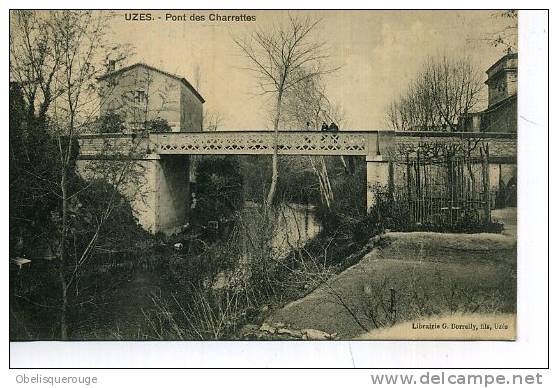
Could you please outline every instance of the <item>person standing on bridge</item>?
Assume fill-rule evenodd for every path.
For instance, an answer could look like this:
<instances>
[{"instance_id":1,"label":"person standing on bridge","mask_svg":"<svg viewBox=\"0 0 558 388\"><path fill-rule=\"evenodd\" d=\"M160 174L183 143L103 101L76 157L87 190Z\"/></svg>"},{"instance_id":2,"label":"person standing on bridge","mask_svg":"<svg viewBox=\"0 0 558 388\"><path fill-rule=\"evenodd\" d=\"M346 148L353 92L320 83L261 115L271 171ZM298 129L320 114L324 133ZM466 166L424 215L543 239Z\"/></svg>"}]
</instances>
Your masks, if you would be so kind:
<instances>
[{"instance_id":1,"label":"person standing on bridge","mask_svg":"<svg viewBox=\"0 0 558 388\"><path fill-rule=\"evenodd\" d=\"M328 125L324 122L323 122L321 127L321 131L327 131L329 130Z\"/></svg>"},{"instance_id":2,"label":"person standing on bridge","mask_svg":"<svg viewBox=\"0 0 558 388\"><path fill-rule=\"evenodd\" d=\"M333 122L332 122L329 127L329 131L333 132L337 132L339 129L339 127Z\"/></svg>"}]
</instances>

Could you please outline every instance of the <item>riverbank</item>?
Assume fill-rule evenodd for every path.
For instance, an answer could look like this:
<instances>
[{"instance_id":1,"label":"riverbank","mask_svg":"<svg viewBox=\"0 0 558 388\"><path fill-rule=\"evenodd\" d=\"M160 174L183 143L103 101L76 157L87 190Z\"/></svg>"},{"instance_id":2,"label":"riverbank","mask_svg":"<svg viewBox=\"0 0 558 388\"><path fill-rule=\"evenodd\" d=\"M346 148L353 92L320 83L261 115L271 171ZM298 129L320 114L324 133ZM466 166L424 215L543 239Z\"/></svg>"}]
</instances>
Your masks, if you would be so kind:
<instances>
[{"instance_id":1,"label":"riverbank","mask_svg":"<svg viewBox=\"0 0 558 388\"><path fill-rule=\"evenodd\" d=\"M408 233L388 233L382 236L382 244L375 246L356 264L325 282L303 298L290 302L270 315L264 324L276 332L278 328L300 331L311 329L328 334L340 339L349 339L388 328L403 322L419 321L428 316L466 314L504 314L514 316L516 309L516 239L509 234L448 234L424 232ZM401 337L401 332L393 328L390 339L413 339L412 334ZM513 339L513 332L507 332L506 339ZM376 334L367 334L371 339Z\"/></svg>"},{"instance_id":2,"label":"riverbank","mask_svg":"<svg viewBox=\"0 0 558 388\"><path fill-rule=\"evenodd\" d=\"M93 303L84 304L75 311L77 325L70 338L125 340L247 339L347 339L359 337L371 339L413 339L429 333L404 330L414 323L422 324L434 316L445 322L456 323L456 317L464 316L472 322L494 321L495 316L509 327L508 331L490 332L491 337L502 339L514 338L514 326L510 324L515 316L516 260L515 218L513 208L494 213L494 217L507 223L503 233L454 234L423 232L404 233L391 232L368 239L355 239L354 228L337 229L334 233L317 232L318 225L305 211L284 224L296 226L298 239L305 242L302 247L290 240L287 245L291 248L286 256L256 258L248 268L237 268L240 263L234 260L225 265L233 251L242 254L234 240L217 242L204 248L202 254L192 256L184 243L179 250L173 240L159 242L142 255L148 258L158 256L150 265L136 265L132 268L116 267L102 276L101 292ZM47 326L39 338L25 332L11 334L12 338L31 339L55 338ZM228 264L225 280L218 288L220 276L205 278L201 275ZM15 327L30 328L23 316L14 310ZM39 312L42 324L56 321ZM253 239L261 231L253 226L249 230ZM451 333L443 332L438 338L451 337ZM375 234L359 226L360 232ZM308 241L301 237L314 236Z\"/></svg>"}]
</instances>

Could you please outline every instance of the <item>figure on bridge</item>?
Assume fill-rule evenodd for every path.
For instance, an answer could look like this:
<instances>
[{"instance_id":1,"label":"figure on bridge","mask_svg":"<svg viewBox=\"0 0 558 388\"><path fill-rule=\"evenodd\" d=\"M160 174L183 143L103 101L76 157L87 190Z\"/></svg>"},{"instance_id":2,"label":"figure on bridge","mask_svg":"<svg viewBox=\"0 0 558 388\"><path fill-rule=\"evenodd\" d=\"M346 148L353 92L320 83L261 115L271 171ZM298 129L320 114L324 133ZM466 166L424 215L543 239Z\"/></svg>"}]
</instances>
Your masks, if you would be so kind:
<instances>
[{"instance_id":1,"label":"figure on bridge","mask_svg":"<svg viewBox=\"0 0 558 388\"><path fill-rule=\"evenodd\" d=\"M321 131L327 131L329 130L328 125L324 122L323 122L321 127Z\"/></svg>"}]
</instances>

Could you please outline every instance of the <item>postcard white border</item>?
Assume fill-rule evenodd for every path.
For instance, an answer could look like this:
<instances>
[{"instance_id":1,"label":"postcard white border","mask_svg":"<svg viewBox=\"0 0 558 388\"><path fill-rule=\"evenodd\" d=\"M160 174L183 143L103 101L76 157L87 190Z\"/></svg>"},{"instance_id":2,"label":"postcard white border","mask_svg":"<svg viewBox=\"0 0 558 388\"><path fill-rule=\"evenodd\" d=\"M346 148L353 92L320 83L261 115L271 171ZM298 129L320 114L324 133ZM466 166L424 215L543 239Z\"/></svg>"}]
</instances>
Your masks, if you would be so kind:
<instances>
[{"instance_id":1,"label":"postcard white border","mask_svg":"<svg viewBox=\"0 0 558 388\"><path fill-rule=\"evenodd\" d=\"M547 361L547 286L548 187L547 154L548 118L547 113L548 61L548 24L546 11L522 11L520 15L519 118L519 188L518 233L519 237L518 274L518 340L514 342L419 342L400 341L360 342L105 342L86 343L36 342L10 343L10 367L129 367L150 368L249 367L283 367L306 368L312 367L411 368L421 367L500 368L546 367ZM2 192L3 202L2 240L6 252L8 245L8 168L6 162L1 169L5 188ZM8 36L7 7L3 13L2 66L4 77L8 74ZM8 338L8 270L3 276L5 293L2 308L5 313L2 331L7 345ZM129 1L117 4L120 9L127 6L135 8L165 6L160 2ZM7 139L8 93L3 92L1 105L4 112L4 135ZM8 6L46 7L48 2L11 2ZM203 8L231 8L230 2L203 3ZM462 5L470 7L480 4L494 8L507 7L504 3L489 4L476 1ZM287 1L273 4L282 8L301 7L301 2ZM109 7L114 5L106 0L78 6ZM76 2L63 1L50 6L76 8ZM8 154L8 141L2 143L5 162ZM250 7L250 2L236 3L234 8ZM175 3L173 7L191 7L193 3ZM416 6L414 2L403 2L405 8ZM3 352L2 361L7 365L7 352ZM346 6L350 3L345 2L331 5Z\"/></svg>"}]
</instances>

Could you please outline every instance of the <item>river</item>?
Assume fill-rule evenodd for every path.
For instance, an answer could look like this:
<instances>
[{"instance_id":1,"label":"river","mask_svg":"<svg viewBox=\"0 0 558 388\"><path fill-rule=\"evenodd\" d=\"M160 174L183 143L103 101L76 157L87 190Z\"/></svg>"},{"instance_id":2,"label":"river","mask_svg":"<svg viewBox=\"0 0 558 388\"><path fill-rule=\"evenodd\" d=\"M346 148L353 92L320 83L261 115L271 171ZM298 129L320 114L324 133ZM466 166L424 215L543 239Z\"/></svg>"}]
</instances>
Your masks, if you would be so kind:
<instances>
[{"instance_id":1,"label":"river","mask_svg":"<svg viewBox=\"0 0 558 388\"><path fill-rule=\"evenodd\" d=\"M286 203L279 206L276 210L274 230L274 234L272 240L272 246L277 253L282 254L286 254L291 248L299 248L303 246L320 232L321 226L315 215L316 209L314 205L306 205L291 203ZM246 202L244 209L245 214L250 215L257 211L258 205L251 202Z\"/></svg>"}]
</instances>

